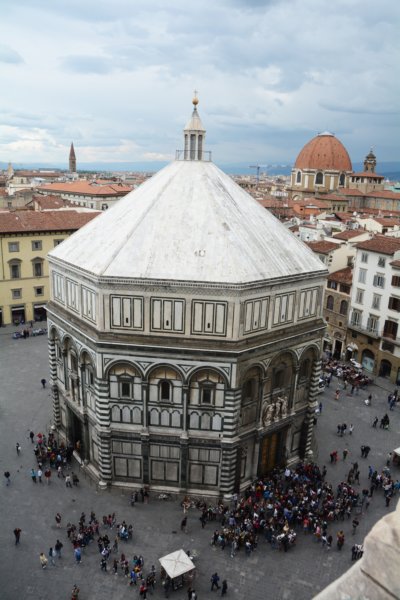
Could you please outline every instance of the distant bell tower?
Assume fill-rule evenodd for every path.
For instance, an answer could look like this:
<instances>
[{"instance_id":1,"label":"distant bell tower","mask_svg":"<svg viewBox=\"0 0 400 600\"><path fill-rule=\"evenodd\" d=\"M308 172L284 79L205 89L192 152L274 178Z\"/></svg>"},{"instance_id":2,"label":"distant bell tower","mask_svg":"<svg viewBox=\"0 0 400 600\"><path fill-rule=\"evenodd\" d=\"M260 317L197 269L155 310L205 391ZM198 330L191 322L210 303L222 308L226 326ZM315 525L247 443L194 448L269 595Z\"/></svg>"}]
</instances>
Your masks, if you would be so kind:
<instances>
[{"instance_id":1,"label":"distant bell tower","mask_svg":"<svg viewBox=\"0 0 400 600\"><path fill-rule=\"evenodd\" d=\"M69 172L74 173L76 173L76 159L74 147L73 143L71 143L70 151L69 156Z\"/></svg>"},{"instance_id":2,"label":"distant bell tower","mask_svg":"<svg viewBox=\"0 0 400 600\"><path fill-rule=\"evenodd\" d=\"M376 165L376 157L374 153L372 147L370 151L364 161L364 171L366 172L375 173Z\"/></svg>"},{"instance_id":3,"label":"distant bell tower","mask_svg":"<svg viewBox=\"0 0 400 600\"><path fill-rule=\"evenodd\" d=\"M197 106L199 101L197 97L197 93L196 90L192 102L194 107L191 118L184 129L184 160L203 160L203 151L206 131L203 126L197 110Z\"/></svg>"}]
</instances>

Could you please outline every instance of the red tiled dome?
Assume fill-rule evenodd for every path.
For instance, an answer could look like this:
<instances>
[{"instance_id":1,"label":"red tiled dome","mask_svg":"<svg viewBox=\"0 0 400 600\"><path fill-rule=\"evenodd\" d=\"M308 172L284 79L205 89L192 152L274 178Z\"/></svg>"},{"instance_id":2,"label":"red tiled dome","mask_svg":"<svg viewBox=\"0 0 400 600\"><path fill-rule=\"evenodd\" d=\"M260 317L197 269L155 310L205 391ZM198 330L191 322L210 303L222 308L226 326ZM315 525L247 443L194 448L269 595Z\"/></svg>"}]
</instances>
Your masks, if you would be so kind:
<instances>
[{"instance_id":1,"label":"red tiled dome","mask_svg":"<svg viewBox=\"0 0 400 600\"><path fill-rule=\"evenodd\" d=\"M296 159L295 168L302 169L330 170L343 171L352 171L352 164L348 152L340 141L332 133L321 133L308 142L303 148Z\"/></svg>"}]
</instances>

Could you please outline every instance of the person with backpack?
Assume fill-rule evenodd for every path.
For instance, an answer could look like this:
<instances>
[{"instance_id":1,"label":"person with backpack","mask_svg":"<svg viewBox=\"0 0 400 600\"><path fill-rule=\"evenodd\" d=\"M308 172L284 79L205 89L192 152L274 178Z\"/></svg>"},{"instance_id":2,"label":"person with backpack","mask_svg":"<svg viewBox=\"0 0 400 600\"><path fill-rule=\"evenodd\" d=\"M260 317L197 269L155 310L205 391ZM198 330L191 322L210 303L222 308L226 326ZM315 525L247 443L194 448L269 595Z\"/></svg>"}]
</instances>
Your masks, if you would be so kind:
<instances>
[{"instance_id":1,"label":"person with backpack","mask_svg":"<svg viewBox=\"0 0 400 600\"><path fill-rule=\"evenodd\" d=\"M219 587L220 589L219 582L220 579L217 572L215 572L211 577L211 591L213 591L215 587L218 591Z\"/></svg>"}]
</instances>

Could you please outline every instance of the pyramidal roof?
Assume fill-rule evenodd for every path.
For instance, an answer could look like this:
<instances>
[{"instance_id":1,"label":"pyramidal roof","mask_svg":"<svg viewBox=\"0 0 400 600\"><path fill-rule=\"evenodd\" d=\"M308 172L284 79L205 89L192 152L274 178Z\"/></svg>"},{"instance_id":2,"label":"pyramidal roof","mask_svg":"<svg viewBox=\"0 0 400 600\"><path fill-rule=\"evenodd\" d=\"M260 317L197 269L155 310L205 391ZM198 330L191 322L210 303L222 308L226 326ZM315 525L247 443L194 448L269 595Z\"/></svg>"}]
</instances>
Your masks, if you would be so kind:
<instances>
[{"instance_id":1,"label":"pyramidal roof","mask_svg":"<svg viewBox=\"0 0 400 600\"><path fill-rule=\"evenodd\" d=\"M51 251L49 256L100 277L236 284L245 284L278 278L326 271L325 267L314 254L272 215L212 162L188 159L174 161Z\"/></svg>"}]
</instances>

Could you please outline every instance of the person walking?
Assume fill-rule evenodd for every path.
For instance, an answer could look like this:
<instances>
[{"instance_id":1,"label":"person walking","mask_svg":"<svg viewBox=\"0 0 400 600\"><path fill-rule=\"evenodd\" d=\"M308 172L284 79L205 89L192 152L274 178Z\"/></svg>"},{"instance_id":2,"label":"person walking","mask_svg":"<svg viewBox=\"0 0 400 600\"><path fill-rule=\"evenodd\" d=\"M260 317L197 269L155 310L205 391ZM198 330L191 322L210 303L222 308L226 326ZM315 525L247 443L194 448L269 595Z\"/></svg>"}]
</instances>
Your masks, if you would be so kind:
<instances>
[{"instance_id":1,"label":"person walking","mask_svg":"<svg viewBox=\"0 0 400 600\"><path fill-rule=\"evenodd\" d=\"M65 477L65 481L66 487L68 487L72 488L71 477L68 473Z\"/></svg>"},{"instance_id":2,"label":"person walking","mask_svg":"<svg viewBox=\"0 0 400 600\"><path fill-rule=\"evenodd\" d=\"M352 435L354 429L354 425L351 423L349 427L349 435Z\"/></svg>"},{"instance_id":3,"label":"person walking","mask_svg":"<svg viewBox=\"0 0 400 600\"><path fill-rule=\"evenodd\" d=\"M17 455L19 455L21 451L21 446L19 442L18 443L17 441L16 446Z\"/></svg>"},{"instance_id":4,"label":"person walking","mask_svg":"<svg viewBox=\"0 0 400 600\"><path fill-rule=\"evenodd\" d=\"M4 473L4 476L6 480L6 486L9 486L10 484L10 473L7 469Z\"/></svg>"},{"instance_id":5,"label":"person walking","mask_svg":"<svg viewBox=\"0 0 400 600\"><path fill-rule=\"evenodd\" d=\"M338 388L335 393L335 400L337 400L338 402L340 395L340 391Z\"/></svg>"},{"instance_id":6,"label":"person walking","mask_svg":"<svg viewBox=\"0 0 400 600\"><path fill-rule=\"evenodd\" d=\"M81 564L81 551L80 547L76 547L74 551L75 560L77 564Z\"/></svg>"},{"instance_id":7,"label":"person walking","mask_svg":"<svg viewBox=\"0 0 400 600\"><path fill-rule=\"evenodd\" d=\"M71 600L78 600L80 589L75 583L71 593Z\"/></svg>"},{"instance_id":8,"label":"person walking","mask_svg":"<svg viewBox=\"0 0 400 600\"><path fill-rule=\"evenodd\" d=\"M48 555L52 566L56 566L56 564L54 560L55 552L52 546L51 548L50 546Z\"/></svg>"},{"instance_id":9,"label":"person walking","mask_svg":"<svg viewBox=\"0 0 400 600\"><path fill-rule=\"evenodd\" d=\"M359 524L359 520L356 518L354 518L352 522L352 534L355 535L357 528Z\"/></svg>"},{"instance_id":10,"label":"person walking","mask_svg":"<svg viewBox=\"0 0 400 600\"><path fill-rule=\"evenodd\" d=\"M221 597L226 595L227 594L228 586L227 581L225 578L222 583L221 593Z\"/></svg>"},{"instance_id":11,"label":"person walking","mask_svg":"<svg viewBox=\"0 0 400 600\"><path fill-rule=\"evenodd\" d=\"M32 444L33 442L34 444L34 435L35 435L33 431L30 431L29 436Z\"/></svg>"},{"instance_id":12,"label":"person walking","mask_svg":"<svg viewBox=\"0 0 400 600\"><path fill-rule=\"evenodd\" d=\"M55 548L58 558L61 559L62 555L61 556L62 552L63 545L61 541L57 539L55 546Z\"/></svg>"},{"instance_id":13,"label":"person walking","mask_svg":"<svg viewBox=\"0 0 400 600\"><path fill-rule=\"evenodd\" d=\"M37 483L37 479L36 472L34 468L32 468L31 471L31 477L33 482L36 483Z\"/></svg>"},{"instance_id":14,"label":"person walking","mask_svg":"<svg viewBox=\"0 0 400 600\"><path fill-rule=\"evenodd\" d=\"M47 559L44 553L42 552L41 552L39 557L42 569L45 569L47 567L47 563L48 563Z\"/></svg>"},{"instance_id":15,"label":"person walking","mask_svg":"<svg viewBox=\"0 0 400 600\"><path fill-rule=\"evenodd\" d=\"M56 524L57 527L60 528L61 528L61 523L62 517L60 513L58 511L55 516Z\"/></svg>"},{"instance_id":16,"label":"person walking","mask_svg":"<svg viewBox=\"0 0 400 600\"><path fill-rule=\"evenodd\" d=\"M21 529L19 528L15 528L14 531L15 541L15 545L18 545L20 542Z\"/></svg>"},{"instance_id":17,"label":"person walking","mask_svg":"<svg viewBox=\"0 0 400 600\"><path fill-rule=\"evenodd\" d=\"M42 477L43 473L41 469L39 468L37 472L37 474L38 480L41 485L42 482Z\"/></svg>"},{"instance_id":18,"label":"person walking","mask_svg":"<svg viewBox=\"0 0 400 600\"><path fill-rule=\"evenodd\" d=\"M187 516L186 516L182 519L181 524L181 531L187 533Z\"/></svg>"},{"instance_id":19,"label":"person walking","mask_svg":"<svg viewBox=\"0 0 400 600\"><path fill-rule=\"evenodd\" d=\"M343 457L343 461L345 461L347 457L349 452L347 448L345 448L342 453Z\"/></svg>"},{"instance_id":20,"label":"person walking","mask_svg":"<svg viewBox=\"0 0 400 600\"><path fill-rule=\"evenodd\" d=\"M42 388L45 389L46 385L46 379L44 378L41 379Z\"/></svg>"},{"instance_id":21,"label":"person walking","mask_svg":"<svg viewBox=\"0 0 400 600\"><path fill-rule=\"evenodd\" d=\"M215 572L211 577L211 591L213 591L215 587L218 591L219 587L220 589L219 582L220 579L217 572Z\"/></svg>"},{"instance_id":22,"label":"person walking","mask_svg":"<svg viewBox=\"0 0 400 600\"><path fill-rule=\"evenodd\" d=\"M51 471L49 468L44 471L44 476L47 483L49 486L51 475Z\"/></svg>"},{"instance_id":23,"label":"person walking","mask_svg":"<svg viewBox=\"0 0 400 600\"><path fill-rule=\"evenodd\" d=\"M372 427L375 428L377 427L377 424L379 420L377 416L376 416L372 424Z\"/></svg>"}]
</instances>

